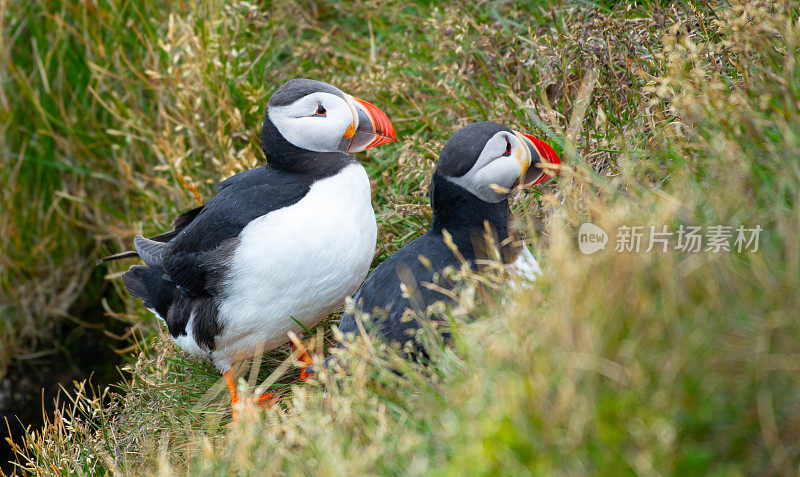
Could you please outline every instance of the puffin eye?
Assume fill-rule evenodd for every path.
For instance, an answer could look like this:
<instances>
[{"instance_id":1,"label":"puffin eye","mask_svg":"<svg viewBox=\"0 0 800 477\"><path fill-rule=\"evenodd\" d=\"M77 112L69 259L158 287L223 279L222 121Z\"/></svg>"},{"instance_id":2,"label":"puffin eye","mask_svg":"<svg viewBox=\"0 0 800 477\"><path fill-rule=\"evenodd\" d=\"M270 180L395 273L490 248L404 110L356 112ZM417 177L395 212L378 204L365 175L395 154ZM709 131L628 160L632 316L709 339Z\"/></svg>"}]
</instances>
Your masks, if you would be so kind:
<instances>
[{"instance_id":1,"label":"puffin eye","mask_svg":"<svg viewBox=\"0 0 800 477\"><path fill-rule=\"evenodd\" d=\"M506 141L506 148L504 154L503 152L503 156L510 156L511 152L511 145L509 141L507 139Z\"/></svg>"},{"instance_id":2,"label":"puffin eye","mask_svg":"<svg viewBox=\"0 0 800 477\"><path fill-rule=\"evenodd\" d=\"M312 115L314 116L318 116L325 117L326 115L326 109L320 104L319 103L316 112Z\"/></svg>"}]
</instances>

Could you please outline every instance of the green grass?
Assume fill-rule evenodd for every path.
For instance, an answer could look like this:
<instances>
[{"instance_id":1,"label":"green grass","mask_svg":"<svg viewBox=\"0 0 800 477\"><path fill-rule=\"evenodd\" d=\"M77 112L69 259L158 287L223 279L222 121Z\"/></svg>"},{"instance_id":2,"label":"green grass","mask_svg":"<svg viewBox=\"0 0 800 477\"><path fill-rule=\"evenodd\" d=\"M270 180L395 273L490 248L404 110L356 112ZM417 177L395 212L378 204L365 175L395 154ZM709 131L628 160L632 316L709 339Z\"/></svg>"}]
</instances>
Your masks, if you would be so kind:
<instances>
[{"instance_id":1,"label":"green grass","mask_svg":"<svg viewBox=\"0 0 800 477\"><path fill-rule=\"evenodd\" d=\"M644 2L620 6L613 2L493 2L447 6L424 2L174 3L144 6L123 1L67 6L42 0L22 5L1 3L0 146L9 165L0 171L3 198L11 219L0 224L7 244L0 252L4 359L58 338L45 327L76 301L86 280L109 299L109 317L132 326L136 340L118 386L100 392L83 383L62 396L62 405L44 428L16 441L19 466L40 473L308 474L313 472L415 474L794 474L800 464L800 380L798 375L800 259L798 196L800 184L800 28L797 2L690 3ZM517 227L530 239L546 270L534 286L517 293L504 288L507 276L466 274L462 303L482 318L471 323L452 313L453 346L443 346L432 332L427 335L431 364L408 364L373 339L341 354L344 371L304 386L293 386L294 368L271 385L288 396L274 409L229 423L223 383L210 367L190 360L159 336L155 321L121 290L117 276L125 264L108 269L113 291L88 276L87 264L102 253L118 251L136 233L164 230L172 215L210 196L215 181L260 162L258 135L265 99L285 80L298 76L324 79L381 107L392 119L400 141L359 156L371 176L380 231L376 263L422 232L428 223L427 184L438 153L449 135L473 120L494 120L547 139L563 157L562 175L538 193L516 196ZM622 225L762 226L758 253L615 253L612 232ZM606 250L587 257L577 250L577 227L588 220L612 233ZM241 368L247 390L264 381L288 355L283 348ZM331 341L333 319L314 330ZM475 289L489 290L475 305Z\"/></svg>"}]
</instances>

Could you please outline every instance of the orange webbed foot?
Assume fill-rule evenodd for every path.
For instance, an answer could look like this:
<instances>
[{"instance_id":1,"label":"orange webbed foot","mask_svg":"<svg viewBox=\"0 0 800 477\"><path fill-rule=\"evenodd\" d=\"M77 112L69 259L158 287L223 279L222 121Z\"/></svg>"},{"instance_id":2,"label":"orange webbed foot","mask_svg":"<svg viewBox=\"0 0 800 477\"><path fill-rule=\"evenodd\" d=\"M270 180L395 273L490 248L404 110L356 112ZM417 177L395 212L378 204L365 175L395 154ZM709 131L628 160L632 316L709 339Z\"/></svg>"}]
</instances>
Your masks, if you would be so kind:
<instances>
[{"instance_id":1,"label":"orange webbed foot","mask_svg":"<svg viewBox=\"0 0 800 477\"><path fill-rule=\"evenodd\" d=\"M280 396L276 393L270 393L272 392L263 394L254 400L254 404L261 407L268 409L272 407L277 401Z\"/></svg>"},{"instance_id":2,"label":"orange webbed foot","mask_svg":"<svg viewBox=\"0 0 800 477\"><path fill-rule=\"evenodd\" d=\"M315 363L313 361L299 337L292 333L290 333L291 346L292 352L296 357L298 361L302 362L304 365L301 370L300 377L301 382L317 374L307 369Z\"/></svg>"},{"instance_id":3,"label":"orange webbed foot","mask_svg":"<svg viewBox=\"0 0 800 477\"><path fill-rule=\"evenodd\" d=\"M231 400L232 418L236 421L239 409L239 408L243 407L243 403L247 402L256 406L268 409L272 407L277 401L279 397L276 393L267 393L263 394L257 398L239 398L233 375L233 371L230 369L222 374L229 388L231 396Z\"/></svg>"}]
</instances>

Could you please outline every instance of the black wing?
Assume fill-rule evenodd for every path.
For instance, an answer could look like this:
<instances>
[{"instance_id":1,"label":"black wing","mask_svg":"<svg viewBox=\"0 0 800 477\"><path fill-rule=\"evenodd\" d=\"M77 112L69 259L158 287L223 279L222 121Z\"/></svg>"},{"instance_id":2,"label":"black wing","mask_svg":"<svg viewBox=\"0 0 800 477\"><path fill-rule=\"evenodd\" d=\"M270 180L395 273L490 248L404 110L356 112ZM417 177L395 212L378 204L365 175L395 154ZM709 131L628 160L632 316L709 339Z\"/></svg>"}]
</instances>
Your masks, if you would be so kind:
<instances>
[{"instance_id":1,"label":"black wing","mask_svg":"<svg viewBox=\"0 0 800 477\"><path fill-rule=\"evenodd\" d=\"M223 248L232 254L231 242L252 220L298 202L306 195L313 181L308 175L282 172L267 165L235 175L221 183L217 195L207 202L191 221L186 225L167 243L161 244L157 241L138 238L135 242L137 249L147 265L162 267L166 278L176 283L183 294L196 296L208 293L209 274L219 267L220 252Z\"/></svg>"},{"instance_id":2,"label":"black wing","mask_svg":"<svg viewBox=\"0 0 800 477\"><path fill-rule=\"evenodd\" d=\"M371 313L373 317L372 326L376 327L377 334L390 343L395 342L402 344L412 339L419 325L416 321L402 321L406 309L421 311L437 301L450 300L447 296L437 291L426 288L424 284L433 282L435 273L439 273L448 266L458 266L458 261L444 242L441 235L428 232L402 248L375 268L355 294L354 299L356 307L364 312ZM358 335L359 331L353 314L347 313L342 317L339 327L340 331L346 334L351 333ZM410 290L411 300L403 295L400 284L405 284ZM429 260L429 264L423 263L419 258L420 254Z\"/></svg>"},{"instance_id":3,"label":"black wing","mask_svg":"<svg viewBox=\"0 0 800 477\"><path fill-rule=\"evenodd\" d=\"M220 182L217 186L217 193L229 188L236 190L240 190L244 188L257 186L261 182L276 182L267 176L276 175L275 170L269 167L260 167L255 169L245 171L230 177ZM147 238L150 240L162 243L166 243L172 240L190 224L194 221L197 216L202 212L206 205L202 205L182 213L176 217L171 224L173 229L172 230ZM137 250L129 250L102 258L97 261L97 265L108 262L128 258L139 257ZM269 175L268 171L273 173Z\"/></svg>"}]
</instances>

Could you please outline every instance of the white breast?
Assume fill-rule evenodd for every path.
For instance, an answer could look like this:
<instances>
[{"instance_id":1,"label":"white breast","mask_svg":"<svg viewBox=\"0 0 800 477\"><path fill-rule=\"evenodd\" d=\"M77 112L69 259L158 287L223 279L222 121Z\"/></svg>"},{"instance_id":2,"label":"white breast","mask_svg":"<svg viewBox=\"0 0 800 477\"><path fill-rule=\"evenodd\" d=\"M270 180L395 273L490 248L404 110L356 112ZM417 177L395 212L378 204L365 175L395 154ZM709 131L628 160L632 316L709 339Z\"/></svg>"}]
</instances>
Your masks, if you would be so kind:
<instances>
[{"instance_id":1,"label":"white breast","mask_svg":"<svg viewBox=\"0 0 800 477\"><path fill-rule=\"evenodd\" d=\"M508 270L519 277L524 281L533 282L542 273L541 268L535 258L527 247L523 242L522 248L516 260L507 266Z\"/></svg>"},{"instance_id":2,"label":"white breast","mask_svg":"<svg viewBox=\"0 0 800 477\"><path fill-rule=\"evenodd\" d=\"M225 286L228 291L219 306L219 320L224 330L218 337L212 359L218 367L224 368L233 361L251 356L260 349L269 350L288 342L287 331L299 333L303 330L292 318L310 328L341 305L347 296L354 293L367 274L376 246L377 227L371 203L369 179L361 164L351 164L336 175L316 182L305 197L296 204L261 217L248 224L239 236L240 242L234 255Z\"/></svg>"}]
</instances>

